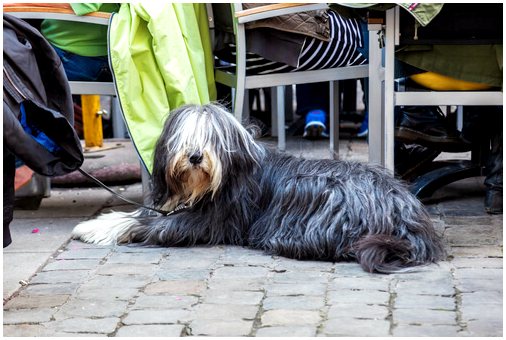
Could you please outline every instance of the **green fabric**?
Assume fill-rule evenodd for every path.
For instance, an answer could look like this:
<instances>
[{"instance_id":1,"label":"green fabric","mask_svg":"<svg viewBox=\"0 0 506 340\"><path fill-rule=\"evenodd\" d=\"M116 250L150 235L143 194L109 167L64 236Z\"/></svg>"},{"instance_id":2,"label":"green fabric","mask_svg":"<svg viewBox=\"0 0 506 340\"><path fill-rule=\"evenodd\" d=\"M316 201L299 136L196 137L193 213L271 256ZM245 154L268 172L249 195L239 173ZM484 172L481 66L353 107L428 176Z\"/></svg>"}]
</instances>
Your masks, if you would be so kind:
<instances>
[{"instance_id":1,"label":"green fabric","mask_svg":"<svg viewBox=\"0 0 506 340\"><path fill-rule=\"evenodd\" d=\"M41 31L48 41L57 47L61 49L78 55L91 57L107 55L107 26L97 24L83 23L60 20L45 19L41 24ZM72 8L77 15L82 15L97 11L112 13L110 12L116 12L119 8L119 4L83 3L71 3Z\"/></svg>"},{"instance_id":2,"label":"green fabric","mask_svg":"<svg viewBox=\"0 0 506 340\"><path fill-rule=\"evenodd\" d=\"M396 58L408 64L426 71L430 71L458 79L474 82L483 83L493 86L502 87L502 45L410 45L396 52Z\"/></svg>"},{"instance_id":3,"label":"green fabric","mask_svg":"<svg viewBox=\"0 0 506 340\"><path fill-rule=\"evenodd\" d=\"M431 21L441 10L444 4L440 3L399 3L398 5L403 8L411 14L417 21L419 23L423 26L428 25Z\"/></svg>"},{"instance_id":4,"label":"green fabric","mask_svg":"<svg viewBox=\"0 0 506 340\"><path fill-rule=\"evenodd\" d=\"M164 122L170 111L184 104L205 104L216 99L216 92L214 80L213 59L205 4L150 2L122 4L119 11L112 19L109 39L110 49L110 61L121 106L130 135L138 152L148 171L152 171L154 146L162 130Z\"/></svg>"}]
</instances>

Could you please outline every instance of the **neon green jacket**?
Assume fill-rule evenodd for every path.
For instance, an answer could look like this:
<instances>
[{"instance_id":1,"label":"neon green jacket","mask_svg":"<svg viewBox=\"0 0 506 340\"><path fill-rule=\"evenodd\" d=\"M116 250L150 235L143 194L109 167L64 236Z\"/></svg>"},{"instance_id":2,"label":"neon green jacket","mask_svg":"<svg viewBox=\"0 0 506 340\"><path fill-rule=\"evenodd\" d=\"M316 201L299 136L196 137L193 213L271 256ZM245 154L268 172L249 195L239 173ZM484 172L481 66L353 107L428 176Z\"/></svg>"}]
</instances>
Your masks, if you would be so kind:
<instances>
[{"instance_id":1,"label":"neon green jacket","mask_svg":"<svg viewBox=\"0 0 506 340\"><path fill-rule=\"evenodd\" d=\"M216 92L214 80L213 59L205 4L153 2L123 3L118 13L113 15L110 26L109 35L110 62L116 85L120 103L131 138L147 170L151 173L152 169L154 146L161 132L165 120L171 110L185 104L204 104L216 99Z\"/></svg>"}]
</instances>

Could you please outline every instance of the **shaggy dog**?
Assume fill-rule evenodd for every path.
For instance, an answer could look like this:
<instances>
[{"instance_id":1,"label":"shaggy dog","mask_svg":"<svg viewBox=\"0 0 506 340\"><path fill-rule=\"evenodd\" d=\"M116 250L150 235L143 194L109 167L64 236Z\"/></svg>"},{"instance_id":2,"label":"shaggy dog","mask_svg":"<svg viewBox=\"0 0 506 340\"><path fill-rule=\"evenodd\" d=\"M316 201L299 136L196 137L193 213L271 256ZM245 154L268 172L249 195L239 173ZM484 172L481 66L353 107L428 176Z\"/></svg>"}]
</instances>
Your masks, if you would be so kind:
<instances>
[{"instance_id":1,"label":"shaggy dog","mask_svg":"<svg viewBox=\"0 0 506 340\"><path fill-rule=\"evenodd\" d=\"M409 267L436 262L444 257L444 248L423 205L398 181L382 168L361 163L336 160L308 160L269 150L254 140L251 133L236 120L233 115L217 104L209 104L204 106L188 105L171 112L156 146L154 159L152 200L156 208L177 211L167 216L142 208L132 213L113 212L79 224L73 231L73 237L95 244L117 244L136 243L142 245L175 246L191 246L197 244L226 244L247 246L273 254L299 259L338 261L356 260L368 272L396 272Z\"/></svg>"}]
</instances>

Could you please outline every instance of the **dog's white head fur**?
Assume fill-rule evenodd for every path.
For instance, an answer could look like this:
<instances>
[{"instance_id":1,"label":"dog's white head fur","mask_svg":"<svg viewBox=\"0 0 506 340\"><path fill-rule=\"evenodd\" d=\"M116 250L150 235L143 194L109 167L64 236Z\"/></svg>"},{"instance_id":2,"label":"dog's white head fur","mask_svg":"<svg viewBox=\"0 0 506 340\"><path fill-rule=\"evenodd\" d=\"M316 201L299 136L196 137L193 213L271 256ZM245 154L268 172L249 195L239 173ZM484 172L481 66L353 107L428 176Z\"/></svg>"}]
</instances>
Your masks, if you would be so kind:
<instances>
[{"instance_id":1,"label":"dog's white head fur","mask_svg":"<svg viewBox=\"0 0 506 340\"><path fill-rule=\"evenodd\" d=\"M157 147L155 158L160 156L159 151L166 152L165 181L173 193L162 206L167 209L173 209L179 204L192 205L209 192L213 197L223 184L224 176L228 176L235 163L234 158L241 157L257 161L264 153L264 149L254 141L252 134L239 123L233 115L217 104L210 104L202 106L192 105L185 106L173 112L167 122L159 142L163 148Z\"/></svg>"}]
</instances>

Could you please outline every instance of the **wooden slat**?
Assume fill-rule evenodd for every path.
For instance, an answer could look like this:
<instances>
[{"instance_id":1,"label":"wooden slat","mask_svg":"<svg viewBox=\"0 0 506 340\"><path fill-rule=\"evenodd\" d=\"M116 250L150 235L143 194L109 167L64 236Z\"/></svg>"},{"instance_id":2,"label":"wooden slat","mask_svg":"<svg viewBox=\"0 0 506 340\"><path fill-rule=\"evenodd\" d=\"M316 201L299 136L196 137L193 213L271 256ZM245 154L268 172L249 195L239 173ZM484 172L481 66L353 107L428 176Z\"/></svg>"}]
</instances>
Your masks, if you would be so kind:
<instances>
[{"instance_id":1,"label":"wooden slat","mask_svg":"<svg viewBox=\"0 0 506 340\"><path fill-rule=\"evenodd\" d=\"M266 5L248 9L236 12L235 15L237 18L265 12L269 11L295 7L303 6L311 4L312 3L276 3L274 4Z\"/></svg>"},{"instance_id":2,"label":"wooden slat","mask_svg":"<svg viewBox=\"0 0 506 340\"><path fill-rule=\"evenodd\" d=\"M4 3L3 9L4 13L15 12L19 12L28 13L32 12L39 13L52 13L61 14L76 15L72 9L62 8L63 7L41 6L23 6L22 4L18 6L7 6ZM91 12L82 16L89 17L94 17L106 19L110 19L111 13L101 12Z\"/></svg>"}]
</instances>

